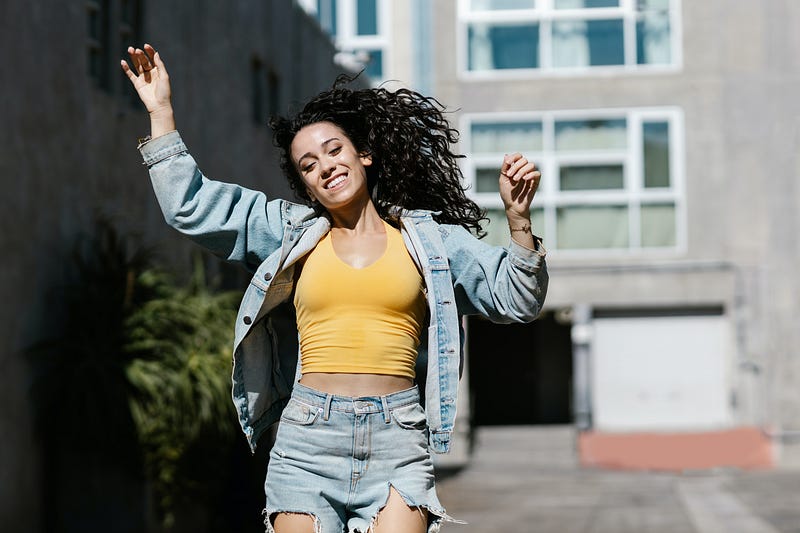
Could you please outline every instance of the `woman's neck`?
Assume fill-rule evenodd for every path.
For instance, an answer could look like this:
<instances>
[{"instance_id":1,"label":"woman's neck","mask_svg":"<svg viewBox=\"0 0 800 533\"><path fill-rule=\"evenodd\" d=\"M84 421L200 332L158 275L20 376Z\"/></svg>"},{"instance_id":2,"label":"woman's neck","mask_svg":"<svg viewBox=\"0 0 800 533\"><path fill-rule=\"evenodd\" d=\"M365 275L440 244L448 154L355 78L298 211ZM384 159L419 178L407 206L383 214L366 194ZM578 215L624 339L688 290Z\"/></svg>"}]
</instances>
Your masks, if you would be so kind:
<instances>
[{"instance_id":1,"label":"woman's neck","mask_svg":"<svg viewBox=\"0 0 800 533\"><path fill-rule=\"evenodd\" d=\"M383 232L383 222L370 198L362 205L337 210L334 212L329 212L331 219L333 229L337 229L355 233L360 233Z\"/></svg>"}]
</instances>

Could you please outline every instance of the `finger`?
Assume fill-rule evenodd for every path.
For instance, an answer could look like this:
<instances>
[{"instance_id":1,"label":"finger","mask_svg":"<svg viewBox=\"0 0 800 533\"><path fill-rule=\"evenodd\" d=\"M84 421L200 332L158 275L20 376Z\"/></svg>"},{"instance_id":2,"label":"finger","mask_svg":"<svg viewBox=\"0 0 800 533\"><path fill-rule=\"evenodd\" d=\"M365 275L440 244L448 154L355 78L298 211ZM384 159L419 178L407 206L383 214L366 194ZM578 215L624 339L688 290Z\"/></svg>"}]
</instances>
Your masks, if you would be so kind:
<instances>
[{"instance_id":1,"label":"finger","mask_svg":"<svg viewBox=\"0 0 800 533\"><path fill-rule=\"evenodd\" d=\"M513 162L508 154L505 154L501 166L501 174L505 175L508 170L512 164Z\"/></svg>"},{"instance_id":2,"label":"finger","mask_svg":"<svg viewBox=\"0 0 800 533\"><path fill-rule=\"evenodd\" d=\"M503 163L501 170L504 174L507 174L509 170L522 156L520 153L515 153L511 154L507 154L504 156Z\"/></svg>"},{"instance_id":3,"label":"finger","mask_svg":"<svg viewBox=\"0 0 800 533\"><path fill-rule=\"evenodd\" d=\"M530 163L517 171L517 175L522 179L528 181L535 178L540 178L541 174L535 167L534 163Z\"/></svg>"},{"instance_id":4,"label":"finger","mask_svg":"<svg viewBox=\"0 0 800 533\"><path fill-rule=\"evenodd\" d=\"M155 64L159 71L159 75L167 78L168 74L164 63L161 58L160 54L156 51L154 54L154 60Z\"/></svg>"},{"instance_id":5,"label":"finger","mask_svg":"<svg viewBox=\"0 0 800 533\"><path fill-rule=\"evenodd\" d=\"M128 64L126 60L121 60L121 67L123 71L126 75L131 81L131 82L135 82L137 78L137 77L132 70Z\"/></svg>"},{"instance_id":6,"label":"finger","mask_svg":"<svg viewBox=\"0 0 800 533\"><path fill-rule=\"evenodd\" d=\"M141 74L148 72L151 68L150 62L146 55L142 49L136 48L135 51L136 65L137 71Z\"/></svg>"},{"instance_id":7,"label":"finger","mask_svg":"<svg viewBox=\"0 0 800 533\"><path fill-rule=\"evenodd\" d=\"M517 180L521 178L524 173L526 166L530 164L525 158L520 156L506 173L511 179Z\"/></svg>"},{"instance_id":8,"label":"finger","mask_svg":"<svg viewBox=\"0 0 800 533\"><path fill-rule=\"evenodd\" d=\"M148 60L151 65L155 65L154 57L156 52L154 48L149 44L145 43L143 49L144 47L144 52Z\"/></svg>"},{"instance_id":9,"label":"finger","mask_svg":"<svg viewBox=\"0 0 800 533\"><path fill-rule=\"evenodd\" d=\"M130 70L134 71L134 75L136 74L135 71L137 67L137 63L136 59L135 50L132 46L127 47L127 52L129 57L129 61L125 61L128 65Z\"/></svg>"}]
</instances>

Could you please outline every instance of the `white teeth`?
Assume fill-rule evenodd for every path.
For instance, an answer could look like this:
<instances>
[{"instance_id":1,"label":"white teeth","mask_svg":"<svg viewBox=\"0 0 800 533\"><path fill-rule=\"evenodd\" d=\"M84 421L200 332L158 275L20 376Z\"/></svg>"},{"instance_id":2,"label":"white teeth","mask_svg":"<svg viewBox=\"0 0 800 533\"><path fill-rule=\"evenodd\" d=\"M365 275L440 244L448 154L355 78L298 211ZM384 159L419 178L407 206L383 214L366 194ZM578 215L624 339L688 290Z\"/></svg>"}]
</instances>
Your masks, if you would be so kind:
<instances>
[{"instance_id":1,"label":"white teeth","mask_svg":"<svg viewBox=\"0 0 800 533\"><path fill-rule=\"evenodd\" d=\"M343 181L344 181L345 177L346 176L342 175L334 179L327 184L325 187L329 189L334 187Z\"/></svg>"}]
</instances>

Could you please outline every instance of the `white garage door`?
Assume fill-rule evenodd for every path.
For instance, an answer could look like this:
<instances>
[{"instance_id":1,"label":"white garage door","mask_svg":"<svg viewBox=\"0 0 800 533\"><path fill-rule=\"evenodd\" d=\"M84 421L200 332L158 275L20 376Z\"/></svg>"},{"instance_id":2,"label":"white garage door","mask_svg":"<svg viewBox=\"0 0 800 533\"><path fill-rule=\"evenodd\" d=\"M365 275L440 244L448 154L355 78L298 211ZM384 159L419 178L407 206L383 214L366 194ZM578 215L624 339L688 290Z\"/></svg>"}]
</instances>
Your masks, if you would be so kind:
<instances>
[{"instance_id":1,"label":"white garage door","mask_svg":"<svg viewBox=\"0 0 800 533\"><path fill-rule=\"evenodd\" d=\"M730 408L729 363L732 352L731 331L727 318L720 316L671 316L624 318L595 318L592 347L592 397L595 429L610 431L659 431L712 429L729 426L731 422Z\"/></svg>"}]
</instances>

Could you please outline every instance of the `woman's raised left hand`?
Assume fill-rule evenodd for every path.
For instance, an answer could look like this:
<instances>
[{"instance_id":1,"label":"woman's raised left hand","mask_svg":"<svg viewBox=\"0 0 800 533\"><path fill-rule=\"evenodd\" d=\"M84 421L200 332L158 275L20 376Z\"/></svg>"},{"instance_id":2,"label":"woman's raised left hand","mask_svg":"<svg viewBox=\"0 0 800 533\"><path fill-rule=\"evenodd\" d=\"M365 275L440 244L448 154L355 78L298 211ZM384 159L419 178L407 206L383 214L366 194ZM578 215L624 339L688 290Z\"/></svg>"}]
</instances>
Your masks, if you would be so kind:
<instances>
[{"instance_id":1,"label":"woman's raised left hand","mask_svg":"<svg viewBox=\"0 0 800 533\"><path fill-rule=\"evenodd\" d=\"M499 178L499 191L508 217L526 219L530 217L530 206L539 185L541 174L534 164L519 153L504 156Z\"/></svg>"}]
</instances>

